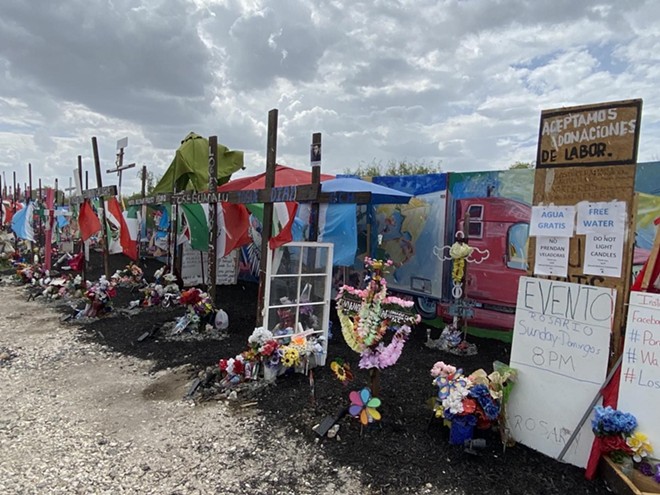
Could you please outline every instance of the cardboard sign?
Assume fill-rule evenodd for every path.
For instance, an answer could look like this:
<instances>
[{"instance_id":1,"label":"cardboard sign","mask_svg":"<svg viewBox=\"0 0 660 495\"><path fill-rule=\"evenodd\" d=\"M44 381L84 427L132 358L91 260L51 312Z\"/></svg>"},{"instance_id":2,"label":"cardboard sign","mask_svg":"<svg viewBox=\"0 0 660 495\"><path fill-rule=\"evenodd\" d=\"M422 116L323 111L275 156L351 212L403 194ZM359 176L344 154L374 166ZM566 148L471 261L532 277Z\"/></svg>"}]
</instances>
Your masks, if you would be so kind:
<instances>
[{"instance_id":1,"label":"cardboard sign","mask_svg":"<svg viewBox=\"0 0 660 495\"><path fill-rule=\"evenodd\" d=\"M613 321L616 290L528 277L520 277L510 365L518 370L518 377L507 406L507 423L511 434L515 440L554 458L558 457L585 412L600 389L606 376L611 328ZM594 436L589 422L585 422L564 457L565 461L580 467L586 466Z\"/></svg>"},{"instance_id":2,"label":"cardboard sign","mask_svg":"<svg viewBox=\"0 0 660 495\"><path fill-rule=\"evenodd\" d=\"M631 292L628 313L620 382L618 409L632 414L638 419L638 431L647 435L657 454L660 444L660 423L657 418L660 407L660 295L641 292Z\"/></svg>"},{"instance_id":3,"label":"cardboard sign","mask_svg":"<svg viewBox=\"0 0 660 495\"><path fill-rule=\"evenodd\" d=\"M537 168L544 168L562 166L634 164L637 159L642 99L613 102L548 110L544 110L541 115L537 156Z\"/></svg>"}]
</instances>

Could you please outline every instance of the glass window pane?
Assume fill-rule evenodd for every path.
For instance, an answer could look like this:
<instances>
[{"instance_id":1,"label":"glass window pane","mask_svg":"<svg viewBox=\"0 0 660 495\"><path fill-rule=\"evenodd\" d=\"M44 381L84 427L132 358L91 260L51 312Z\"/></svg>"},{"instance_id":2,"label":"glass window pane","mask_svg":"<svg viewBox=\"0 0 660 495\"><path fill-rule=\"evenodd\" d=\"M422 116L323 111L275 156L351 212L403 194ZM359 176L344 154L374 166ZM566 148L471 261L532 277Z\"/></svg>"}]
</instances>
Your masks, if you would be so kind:
<instances>
[{"instance_id":1,"label":"glass window pane","mask_svg":"<svg viewBox=\"0 0 660 495\"><path fill-rule=\"evenodd\" d=\"M295 301L297 293L297 289L298 279L295 277L278 277L271 279L271 285L268 306L278 306L284 303L283 299L288 298L289 301Z\"/></svg>"},{"instance_id":2,"label":"glass window pane","mask_svg":"<svg viewBox=\"0 0 660 495\"><path fill-rule=\"evenodd\" d=\"M519 223L511 226L507 234L507 267L512 269L527 270L528 266L527 260L528 246L528 234L529 224L525 223Z\"/></svg>"},{"instance_id":3,"label":"glass window pane","mask_svg":"<svg viewBox=\"0 0 660 495\"><path fill-rule=\"evenodd\" d=\"M302 273L325 273L326 267L326 260L328 253L328 248L324 246L319 247L317 246L304 247Z\"/></svg>"}]
</instances>

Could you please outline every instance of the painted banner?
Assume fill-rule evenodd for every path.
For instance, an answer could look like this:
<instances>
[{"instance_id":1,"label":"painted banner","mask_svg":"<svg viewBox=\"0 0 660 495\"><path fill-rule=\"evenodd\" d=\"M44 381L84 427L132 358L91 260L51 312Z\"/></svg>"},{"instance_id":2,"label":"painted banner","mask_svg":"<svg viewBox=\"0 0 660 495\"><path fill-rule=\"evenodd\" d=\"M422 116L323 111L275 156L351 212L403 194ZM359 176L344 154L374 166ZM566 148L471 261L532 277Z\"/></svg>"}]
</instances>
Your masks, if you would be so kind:
<instances>
[{"instance_id":1,"label":"painted banner","mask_svg":"<svg viewBox=\"0 0 660 495\"><path fill-rule=\"evenodd\" d=\"M507 406L507 421L510 432L515 440L556 459L604 382L607 370L610 336L614 315L616 291L612 289L526 277L520 277L510 365L518 370L518 377ZM585 468L594 437L588 420L582 427L564 457L565 462Z\"/></svg>"}]
</instances>

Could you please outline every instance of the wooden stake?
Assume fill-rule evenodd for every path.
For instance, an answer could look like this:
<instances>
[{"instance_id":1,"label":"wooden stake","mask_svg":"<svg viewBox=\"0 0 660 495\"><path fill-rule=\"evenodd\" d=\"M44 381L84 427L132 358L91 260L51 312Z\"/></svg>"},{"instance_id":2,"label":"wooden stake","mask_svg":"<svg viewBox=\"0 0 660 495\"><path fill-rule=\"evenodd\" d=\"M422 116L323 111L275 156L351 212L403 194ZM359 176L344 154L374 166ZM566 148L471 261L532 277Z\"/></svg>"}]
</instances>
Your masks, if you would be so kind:
<instances>
[{"instance_id":1,"label":"wooden stake","mask_svg":"<svg viewBox=\"0 0 660 495\"><path fill-rule=\"evenodd\" d=\"M321 164L321 144L322 137L321 133L314 133L312 136L311 155L312 177L312 184L320 184ZM310 222L309 241L313 242L317 241L318 235L319 213L319 203L314 201L311 205Z\"/></svg>"},{"instance_id":2,"label":"wooden stake","mask_svg":"<svg viewBox=\"0 0 660 495\"><path fill-rule=\"evenodd\" d=\"M213 304L215 305L216 289L217 261L217 244L218 228L217 219L218 203L215 201L209 204L209 233L208 266L207 291ZM208 156L209 192L217 192L217 136L210 136L208 140L209 145Z\"/></svg>"},{"instance_id":3,"label":"wooden stake","mask_svg":"<svg viewBox=\"0 0 660 495\"><path fill-rule=\"evenodd\" d=\"M105 276L109 281L110 277L108 243L106 232L105 215L105 204L103 196L100 197L102 207L98 210L102 212L100 220L101 226L101 236L103 257L104 271ZM97 185L98 188L102 188L102 176L97 141L95 135L92 139L92 144Z\"/></svg>"},{"instance_id":4,"label":"wooden stake","mask_svg":"<svg viewBox=\"0 0 660 495\"><path fill-rule=\"evenodd\" d=\"M267 257L269 254L269 240L272 234L272 228L273 202L264 203L263 215L261 254L259 274L258 299L257 305L256 326L261 326L263 321L263 315L265 287L265 279L267 264ZM265 185L266 189L274 187L275 180L277 141L278 109L271 109L268 115L268 124L267 147Z\"/></svg>"}]
</instances>

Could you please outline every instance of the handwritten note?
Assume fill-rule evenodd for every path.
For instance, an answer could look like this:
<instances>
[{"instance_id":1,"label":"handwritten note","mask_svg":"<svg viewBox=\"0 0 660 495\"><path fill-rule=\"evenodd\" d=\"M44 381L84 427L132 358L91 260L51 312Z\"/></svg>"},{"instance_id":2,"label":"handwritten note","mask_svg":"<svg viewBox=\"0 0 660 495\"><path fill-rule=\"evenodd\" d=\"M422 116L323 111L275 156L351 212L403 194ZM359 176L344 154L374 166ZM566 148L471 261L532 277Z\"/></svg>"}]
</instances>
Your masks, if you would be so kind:
<instances>
[{"instance_id":1,"label":"handwritten note","mask_svg":"<svg viewBox=\"0 0 660 495\"><path fill-rule=\"evenodd\" d=\"M192 249L189 243L184 242L181 264L181 272L183 283L187 287L206 284L206 277L208 266L208 253ZM235 250L225 257L218 257L216 267L217 272L216 279L217 285L231 285L236 284L238 273L238 262L237 251Z\"/></svg>"},{"instance_id":2,"label":"handwritten note","mask_svg":"<svg viewBox=\"0 0 660 495\"><path fill-rule=\"evenodd\" d=\"M660 295L640 292L631 292L626 329L620 381L618 409L634 414L638 421L638 429L649 437L652 446L660 446L660 424L658 420L658 410L660 410Z\"/></svg>"},{"instance_id":3,"label":"handwritten note","mask_svg":"<svg viewBox=\"0 0 660 495\"><path fill-rule=\"evenodd\" d=\"M520 277L510 365L520 371L507 408L507 422L513 436L516 440L549 456L558 457L589 404L600 388L606 376L610 337L616 291L612 289L526 277ZM593 437L589 424L585 424L564 457L565 461L580 467L586 467Z\"/></svg>"}]
</instances>

